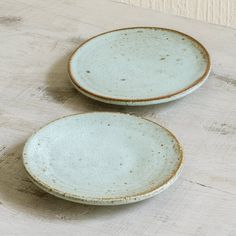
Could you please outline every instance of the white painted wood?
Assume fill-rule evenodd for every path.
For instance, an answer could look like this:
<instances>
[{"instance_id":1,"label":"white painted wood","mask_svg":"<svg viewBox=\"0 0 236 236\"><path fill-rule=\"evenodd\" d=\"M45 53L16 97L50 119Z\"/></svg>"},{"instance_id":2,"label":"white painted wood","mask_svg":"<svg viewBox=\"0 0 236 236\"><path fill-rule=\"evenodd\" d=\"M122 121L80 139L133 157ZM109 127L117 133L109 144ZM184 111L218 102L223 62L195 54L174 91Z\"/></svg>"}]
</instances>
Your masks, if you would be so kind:
<instances>
[{"instance_id":1,"label":"white painted wood","mask_svg":"<svg viewBox=\"0 0 236 236\"><path fill-rule=\"evenodd\" d=\"M159 14L153 11L130 7L122 4L104 0L97 1L91 0L44 1L40 0L11 0L1 2L0 15L0 131L0 235L60 235L159 235L164 236L183 235L223 235L232 236L236 235L236 158L236 119L236 68L235 64L236 52L236 30L216 26L176 17ZM185 167L179 180L168 190L149 200L128 206L104 207L85 206L64 201L44 193L32 184L26 176L21 163L21 152L25 141L35 130L52 120L65 115L90 111L105 111L129 112L146 117L158 122L173 131L182 143L185 151ZM166 104L147 107L122 107L102 104L91 100L78 93L69 82L66 66L69 54L84 40L98 33L116 28L140 25L149 25L173 28L192 35L201 41L210 51L213 63L213 71L208 81L196 92L180 100Z\"/></svg>"},{"instance_id":2,"label":"white painted wood","mask_svg":"<svg viewBox=\"0 0 236 236\"><path fill-rule=\"evenodd\" d=\"M218 24L232 27L236 28L236 0L116 0L116 1L128 4L133 6L137 6L151 9L159 11L165 13L186 17L203 21L210 23Z\"/></svg>"}]
</instances>

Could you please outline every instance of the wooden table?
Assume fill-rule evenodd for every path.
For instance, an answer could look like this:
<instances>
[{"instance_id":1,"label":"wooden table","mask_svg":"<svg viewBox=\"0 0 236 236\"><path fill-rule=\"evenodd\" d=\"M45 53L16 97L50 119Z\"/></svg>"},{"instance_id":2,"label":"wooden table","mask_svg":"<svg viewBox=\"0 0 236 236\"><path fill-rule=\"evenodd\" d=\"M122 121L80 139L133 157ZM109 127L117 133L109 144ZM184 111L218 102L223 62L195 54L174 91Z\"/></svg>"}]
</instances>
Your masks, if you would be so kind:
<instances>
[{"instance_id":1,"label":"wooden table","mask_svg":"<svg viewBox=\"0 0 236 236\"><path fill-rule=\"evenodd\" d=\"M81 235L133 235L137 236L154 235L168 236L177 235L181 236L188 235L201 236L210 235L236 236L236 36L236 30L171 16L163 15L153 11L130 7L117 2L102 0L66 0L62 1L22 0L1 1L0 14L0 157L0 236L15 235ZM136 204L112 207L85 206L60 200L41 191L30 182L22 168L21 155L24 142L32 133L50 121L68 114L105 110L134 113L158 122L173 131L182 143L185 151L185 167L179 180L166 191L151 199ZM185 98L167 104L144 107L125 107L108 105L93 101L78 93L69 82L66 65L69 55L78 45L89 37L107 30L124 27L141 25L167 27L182 31L200 40L209 50L212 57L213 67L209 80L198 90Z\"/></svg>"}]
</instances>

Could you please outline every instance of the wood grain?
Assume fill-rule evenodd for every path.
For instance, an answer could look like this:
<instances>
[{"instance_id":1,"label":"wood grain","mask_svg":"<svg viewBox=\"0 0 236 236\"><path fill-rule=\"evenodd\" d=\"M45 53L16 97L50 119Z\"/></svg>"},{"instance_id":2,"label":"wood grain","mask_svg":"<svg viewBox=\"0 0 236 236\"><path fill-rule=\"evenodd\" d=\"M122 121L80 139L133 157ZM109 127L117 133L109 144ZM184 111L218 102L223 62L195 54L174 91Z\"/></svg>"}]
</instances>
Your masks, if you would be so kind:
<instances>
[{"instance_id":1,"label":"wood grain","mask_svg":"<svg viewBox=\"0 0 236 236\"><path fill-rule=\"evenodd\" d=\"M0 102L0 235L58 235L141 235L160 235L164 236L177 235L215 235L235 236L236 232L235 218L236 214L236 144L236 68L235 64L236 52L236 30L206 24L172 16L163 15L156 12L139 8L133 8L120 3L103 0L98 1L74 0L57 1L27 0L8 0L1 3L0 14ZM22 167L21 154L23 146L27 138L40 127L61 116L88 111L117 111L133 113L158 122L173 131L182 143L185 153L185 167L180 179L170 188L158 196L140 203L126 206L108 207L100 207L86 206L63 201L43 192L30 182ZM151 25L172 28L190 34L199 40L209 49L213 63L213 71L208 81L196 92L175 102L150 107L125 107L106 105L87 98L76 91L68 80L67 65L68 57L76 47L90 36L112 29L139 25Z\"/></svg>"}]
</instances>

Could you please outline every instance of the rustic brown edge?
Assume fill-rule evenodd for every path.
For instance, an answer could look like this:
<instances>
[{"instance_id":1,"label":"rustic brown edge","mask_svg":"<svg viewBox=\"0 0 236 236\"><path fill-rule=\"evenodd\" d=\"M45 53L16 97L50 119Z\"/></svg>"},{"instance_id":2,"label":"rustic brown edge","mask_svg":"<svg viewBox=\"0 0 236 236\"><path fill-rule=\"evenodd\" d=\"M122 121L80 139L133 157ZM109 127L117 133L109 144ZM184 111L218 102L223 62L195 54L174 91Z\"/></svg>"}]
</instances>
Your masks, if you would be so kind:
<instances>
[{"instance_id":1,"label":"rustic brown edge","mask_svg":"<svg viewBox=\"0 0 236 236\"><path fill-rule=\"evenodd\" d=\"M147 121L157 125L167 131L172 137L176 142L178 147L179 157L180 159L178 165L175 170L166 181L161 184L143 192L134 195L126 196L120 196L112 198L83 198L83 196L78 196L66 193L56 189L54 189L50 186L46 184L41 181L28 170L27 165L27 161L26 154L24 146L22 159L23 163L23 166L27 174L32 181L39 187L49 193L53 195L70 201L75 202L86 204L91 204L92 201L96 205L103 205L102 202L104 202L104 205L108 205L105 203L114 203L122 201L132 202L139 201L136 197L143 197L140 200L144 199L153 194L162 191L162 188L176 178L180 172L182 168L184 159L183 150L178 140L172 132L166 128L159 124L146 118L127 113L115 112L86 112L88 113L75 114L64 116L60 118L54 120L50 122L46 125L41 128L32 135L26 142L26 144L31 140L38 131L59 120L66 117L83 115L95 113L100 113L119 114L133 116Z\"/></svg>"},{"instance_id":2,"label":"rustic brown edge","mask_svg":"<svg viewBox=\"0 0 236 236\"><path fill-rule=\"evenodd\" d=\"M156 27L147 27L137 26L139 27L134 27L122 28L109 31L96 35L90 38L83 42L80 46L75 49L70 58L68 62L68 70L71 82L78 90L80 90L86 94L90 95L96 98L96 97L101 99L114 101L119 102L144 102L158 100L169 98L178 94L180 94L192 88L196 85L202 82L208 75L210 71L211 65L211 59L209 54L205 47L197 40L194 38L182 32L175 30L166 28ZM75 77L72 72L71 68L71 64L73 57L78 50L84 45L95 38L96 38L105 34L111 33L113 32L125 30L129 30L130 29L148 29L161 30L173 32L179 34L188 38L195 43L204 51L206 58L207 62L207 66L205 71L202 76L193 83L187 87L176 92L168 95L156 97L141 99L130 99L116 98L105 96L100 95L92 92L83 87L76 81Z\"/></svg>"}]
</instances>

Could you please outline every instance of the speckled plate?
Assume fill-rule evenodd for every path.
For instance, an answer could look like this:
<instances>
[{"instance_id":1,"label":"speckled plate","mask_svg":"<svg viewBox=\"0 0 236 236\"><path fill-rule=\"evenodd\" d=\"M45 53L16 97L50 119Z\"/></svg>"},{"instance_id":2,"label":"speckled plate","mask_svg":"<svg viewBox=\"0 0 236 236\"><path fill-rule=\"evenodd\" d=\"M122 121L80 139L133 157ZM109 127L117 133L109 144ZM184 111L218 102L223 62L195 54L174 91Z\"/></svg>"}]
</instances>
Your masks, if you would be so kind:
<instances>
[{"instance_id":1,"label":"speckled plate","mask_svg":"<svg viewBox=\"0 0 236 236\"><path fill-rule=\"evenodd\" d=\"M146 105L163 103L178 99L190 93L199 87L206 79L210 71L210 58L206 49L195 39L183 33L168 29L149 27L137 27L133 28L121 29L103 33L88 40L79 47L73 54L69 62L69 71L71 80L74 86L82 93L94 99L107 103L123 105Z\"/></svg>"},{"instance_id":2,"label":"speckled plate","mask_svg":"<svg viewBox=\"0 0 236 236\"><path fill-rule=\"evenodd\" d=\"M23 160L25 168L30 177L34 183L44 190L54 195L67 200L85 204L100 205L115 205L131 203L148 198L162 191L171 185L179 175L182 164L183 158L182 150L177 140L171 132L155 123L135 116L118 113L96 112L79 115L68 116L53 122L41 129L29 139L25 145L23 153Z\"/></svg>"}]
</instances>

